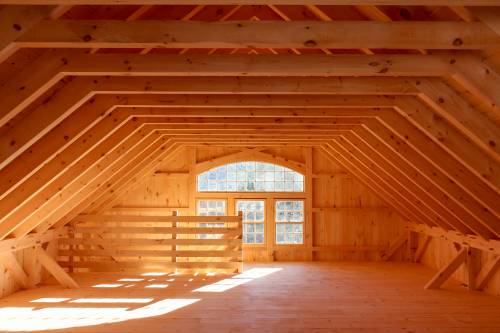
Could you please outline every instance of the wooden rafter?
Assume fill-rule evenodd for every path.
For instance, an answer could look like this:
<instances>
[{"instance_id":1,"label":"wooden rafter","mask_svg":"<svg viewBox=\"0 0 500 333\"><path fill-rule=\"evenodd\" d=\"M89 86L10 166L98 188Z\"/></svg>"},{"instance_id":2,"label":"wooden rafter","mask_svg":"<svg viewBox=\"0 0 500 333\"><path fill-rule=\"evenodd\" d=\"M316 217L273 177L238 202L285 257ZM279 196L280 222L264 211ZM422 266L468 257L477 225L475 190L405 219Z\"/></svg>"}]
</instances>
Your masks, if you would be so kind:
<instances>
[{"instance_id":1,"label":"wooden rafter","mask_svg":"<svg viewBox=\"0 0 500 333\"><path fill-rule=\"evenodd\" d=\"M482 22L419 22L333 21L329 22L307 21L276 22L268 21L246 21L210 23L200 22L139 20L135 21L71 20L43 20L17 38L14 43L17 47L102 48L242 48L250 46L254 48L283 48L350 49L363 47L367 48L422 49L496 49L500 44L500 37ZM370 31L370 35L358 33L359 31ZM169 31L168 37L160 31ZM331 39L324 36L336 36Z\"/></svg>"},{"instance_id":2,"label":"wooden rafter","mask_svg":"<svg viewBox=\"0 0 500 333\"><path fill-rule=\"evenodd\" d=\"M315 0L313 3L320 5L384 5L429 6L493 6L499 3L495 0ZM186 4L186 2L181 0L89 0L2 0L0 3L5 4L27 4L31 5L48 4L59 4L63 1L65 4L80 5L84 4L103 5L123 4L135 5L139 4L174 5ZM196 1L192 1L191 4L224 5L231 5L235 4L242 5L253 5L256 1L248 0L200 0ZM261 0L260 4L291 5L304 5L304 0Z\"/></svg>"}]
</instances>

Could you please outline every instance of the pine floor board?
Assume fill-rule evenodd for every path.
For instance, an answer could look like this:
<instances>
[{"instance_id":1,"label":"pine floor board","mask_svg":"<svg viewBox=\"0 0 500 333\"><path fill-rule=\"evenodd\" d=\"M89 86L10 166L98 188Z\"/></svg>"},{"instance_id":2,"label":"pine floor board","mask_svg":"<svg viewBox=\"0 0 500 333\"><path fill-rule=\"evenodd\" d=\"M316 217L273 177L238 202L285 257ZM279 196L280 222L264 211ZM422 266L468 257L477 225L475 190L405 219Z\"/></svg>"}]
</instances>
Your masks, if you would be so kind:
<instances>
[{"instance_id":1,"label":"pine floor board","mask_svg":"<svg viewBox=\"0 0 500 333\"><path fill-rule=\"evenodd\" d=\"M352 333L405 332L426 333L467 332L500 333L500 298L477 292L470 292L452 281L445 284L442 290L424 290L423 286L435 273L421 264L391 263L288 263L246 264L244 275L217 275L213 276L185 274L179 275L147 276L132 274L95 273L73 275L82 288L75 290L63 289L54 285L23 291L0 300L0 331L24 331L85 332L184 333L207 332L347 332Z\"/></svg>"}]
</instances>

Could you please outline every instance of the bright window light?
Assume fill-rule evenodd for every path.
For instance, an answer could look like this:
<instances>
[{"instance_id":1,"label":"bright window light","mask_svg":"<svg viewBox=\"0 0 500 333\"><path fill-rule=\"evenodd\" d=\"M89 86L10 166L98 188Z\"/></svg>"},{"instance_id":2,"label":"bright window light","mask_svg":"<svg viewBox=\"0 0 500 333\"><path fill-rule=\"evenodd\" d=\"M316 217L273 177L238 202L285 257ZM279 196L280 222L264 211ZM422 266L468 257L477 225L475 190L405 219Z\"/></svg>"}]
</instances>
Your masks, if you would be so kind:
<instances>
[{"instance_id":1,"label":"bright window light","mask_svg":"<svg viewBox=\"0 0 500 333\"><path fill-rule=\"evenodd\" d=\"M145 280L141 278L123 278L116 281L123 282L137 282Z\"/></svg>"},{"instance_id":2,"label":"bright window light","mask_svg":"<svg viewBox=\"0 0 500 333\"><path fill-rule=\"evenodd\" d=\"M304 192L304 176L298 172L282 166L269 163L250 161L246 161L223 165L209 170L197 176L197 186L198 192Z\"/></svg>"}]
</instances>

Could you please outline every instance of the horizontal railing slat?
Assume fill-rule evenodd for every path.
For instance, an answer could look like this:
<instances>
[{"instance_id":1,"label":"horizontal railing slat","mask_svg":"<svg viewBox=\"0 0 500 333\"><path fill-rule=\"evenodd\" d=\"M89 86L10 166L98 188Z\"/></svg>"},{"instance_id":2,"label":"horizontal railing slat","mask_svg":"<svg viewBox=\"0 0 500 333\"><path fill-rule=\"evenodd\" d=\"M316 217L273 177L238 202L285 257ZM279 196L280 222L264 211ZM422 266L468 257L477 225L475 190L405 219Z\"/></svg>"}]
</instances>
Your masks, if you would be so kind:
<instances>
[{"instance_id":1,"label":"horizontal railing slat","mask_svg":"<svg viewBox=\"0 0 500 333\"><path fill-rule=\"evenodd\" d=\"M198 223L212 223L235 222L241 222L241 217L237 216L162 216L116 215L90 215L80 214L74 221L98 222L102 221L113 222L168 222L170 223L175 222Z\"/></svg>"},{"instance_id":2,"label":"horizontal railing slat","mask_svg":"<svg viewBox=\"0 0 500 333\"><path fill-rule=\"evenodd\" d=\"M170 257L175 254L178 257L241 257L242 253L241 251L222 250L175 250L177 251L169 250L114 250L94 249L90 250L76 249L70 250L59 250L58 255L61 256L77 256L81 257L100 256L127 257L132 257L136 256L141 257Z\"/></svg>"}]
</instances>

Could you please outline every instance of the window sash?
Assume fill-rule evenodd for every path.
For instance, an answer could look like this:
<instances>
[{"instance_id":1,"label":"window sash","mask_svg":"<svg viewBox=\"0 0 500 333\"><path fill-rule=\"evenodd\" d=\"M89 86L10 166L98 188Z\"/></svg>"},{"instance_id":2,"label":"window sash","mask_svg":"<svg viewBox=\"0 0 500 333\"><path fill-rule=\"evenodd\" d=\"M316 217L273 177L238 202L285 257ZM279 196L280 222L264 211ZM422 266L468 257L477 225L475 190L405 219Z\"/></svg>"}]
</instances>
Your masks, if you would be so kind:
<instances>
[{"instance_id":1,"label":"window sash","mask_svg":"<svg viewBox=\"0 0 500 333\"><path fill-rule=\"evenodd\" d=\"M304 200L275 200L275 241L277 245L300 245L304 244L304 225L305 219Z\"/></svg>"}]
</instances>

